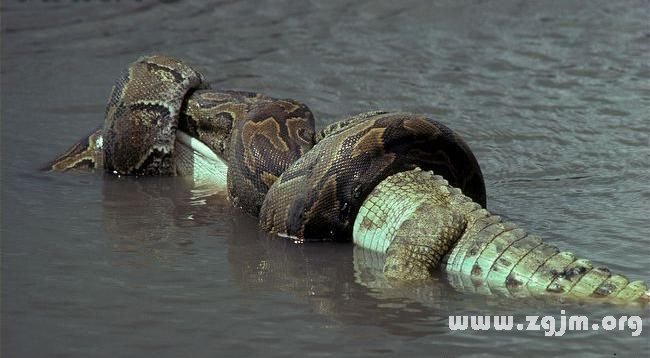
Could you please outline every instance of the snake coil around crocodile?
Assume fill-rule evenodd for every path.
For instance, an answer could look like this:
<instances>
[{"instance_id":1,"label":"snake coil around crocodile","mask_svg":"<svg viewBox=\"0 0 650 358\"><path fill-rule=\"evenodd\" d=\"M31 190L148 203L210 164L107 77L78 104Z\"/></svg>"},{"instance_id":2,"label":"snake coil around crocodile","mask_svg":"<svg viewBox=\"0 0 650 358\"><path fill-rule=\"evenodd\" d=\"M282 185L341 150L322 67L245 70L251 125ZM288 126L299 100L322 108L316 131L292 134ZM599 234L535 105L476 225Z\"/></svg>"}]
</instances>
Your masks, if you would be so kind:
<instances>
[{"instance_id":1,"label":"snake coil around crocodile","mask_svg":"<svg viewBox=\"0 0 650 358\"><path fill-rule=\"evenodd\" d=\"M106 111L104 124L49 165L51 171L82 167L101 168L118 175L182 175L202 173L220 188L226 188L231 203L258 218L260 226L266 232L301 242L312 240L352 240L357 245L385 255L384 276L399 280L419 280L429 278L434 270L444 265L450 282L456 287L478 287L512 295L555 295L609 300L613 302L650 301L650 293L644 281L634 281L545 243L541 239L487 211L484 181L477 160L459 135L440 123L424 116L406 113L368 112L336 122L316 132L312 111L305 104L289 99L277 99L256 93L210 89L200 73L181 62L164 56L142 57L130 66L113 88Z\"/></svg>"},{"instance_id":2,"label":"snake coil around crocodile","mask_svg":"<svg viewBox=\"0 0 650 358\"><path fill-rule=\"evenodd\" d=\"M131 65L114 86L107 107L104 126L86 138L86 146L78 145L53 162L51 169L64 169L84 164L99 167L120 175L175 175L174 151L175 133L178 128L204 143L228 164L227 185L229 198L234 205L259 218L261 228L268 232L300 241L311 240L350 240L354 219L364 199L376 185L390 175L418 167L438 173L482 206L486 204L485 186L478 162L463 139L443 124L424 116L406 113L368 112L337 122L316 132L312 112L307 106L294 100L273 98L255 93L209 89L202 75L182 62L165 56L142 57ZM100 137L103 142L99 151L90 142Z\"/></svg>"}]
</instances>

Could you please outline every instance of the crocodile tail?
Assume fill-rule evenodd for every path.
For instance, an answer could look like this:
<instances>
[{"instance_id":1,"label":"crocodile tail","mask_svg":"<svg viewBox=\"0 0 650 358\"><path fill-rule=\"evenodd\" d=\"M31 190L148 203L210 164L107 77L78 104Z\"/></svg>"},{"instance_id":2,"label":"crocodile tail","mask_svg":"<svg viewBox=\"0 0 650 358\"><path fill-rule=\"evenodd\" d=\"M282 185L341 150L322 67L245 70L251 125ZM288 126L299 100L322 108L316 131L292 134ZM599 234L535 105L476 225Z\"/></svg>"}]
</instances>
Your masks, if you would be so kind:
<instances>
[{"instance_id":1,"label":"crocodile tail","mask_svg":"<svg viewBox=\"0 0 650 358\"><path fill-rule=\"evenodd\" d=\"M650 292L644 281L630 281L625 276L613 274L606 267L594 267L590 261L576 256L570 252L560 251L557 247L544 243L539 237L532 235L510 223L503 222L497 217L489 217L481 220L461 238L450 254L447 263L447 268L452 285L466 289L477 286L479 291L486 290L492 293L498 292L510 296L542 296L556 295L568 298L587 299L594 299L617 302L630 302L640 300L650 301Z\"/></svg>"}]
</instances>

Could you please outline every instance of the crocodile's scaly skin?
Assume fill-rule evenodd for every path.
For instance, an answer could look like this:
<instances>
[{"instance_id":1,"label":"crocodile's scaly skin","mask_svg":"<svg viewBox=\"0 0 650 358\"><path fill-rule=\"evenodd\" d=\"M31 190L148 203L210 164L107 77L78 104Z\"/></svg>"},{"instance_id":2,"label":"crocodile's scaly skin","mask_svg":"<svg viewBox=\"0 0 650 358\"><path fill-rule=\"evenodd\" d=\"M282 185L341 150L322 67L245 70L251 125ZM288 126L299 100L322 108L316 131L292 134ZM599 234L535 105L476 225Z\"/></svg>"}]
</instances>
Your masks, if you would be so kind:
<instances>
[{"instance_id":1,"label":"crocodile's scaly skin","mask_svg":"<svg viewBox=\"0 0 650 358\"><path fill-rule=\"evenodd\" d=\"M398 173L382 181L366 199L357 216L354 227L354 242L365 248L385 253L384 273L387 277L402 280L426 279L443 265L453 286L480 287L488 293L498 292L514 296L558 295L564 297L598 299L617 302L648 300L648 288L643 281L629 282L626 277L611 273L607 268L595 267L587 260L579 258L568 252L561 252L557 247L544 243L541 239L490 213L461 193L459 189L449 186L446 180L429 172L416 170Z\"/></svg>"}]
</instances>

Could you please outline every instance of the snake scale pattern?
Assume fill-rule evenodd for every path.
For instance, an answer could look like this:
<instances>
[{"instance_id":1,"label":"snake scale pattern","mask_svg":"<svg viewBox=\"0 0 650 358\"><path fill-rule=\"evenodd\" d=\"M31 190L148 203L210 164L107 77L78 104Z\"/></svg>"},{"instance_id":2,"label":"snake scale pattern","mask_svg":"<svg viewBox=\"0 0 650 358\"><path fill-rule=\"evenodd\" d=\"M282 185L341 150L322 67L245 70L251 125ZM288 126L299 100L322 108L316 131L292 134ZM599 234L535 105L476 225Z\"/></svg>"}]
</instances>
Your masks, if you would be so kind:
<instances>
[{"instance_id":1,"label":"snake scale pattern","mask_svg":"<svg viewBox=\"0 0 650 358\"><path fill-rule=\"evenodd\" d=\"M424 116L407 113L369 112L341 120L316 132L312 112L305 104L289 99L276 99L258 93L209 89L202 75L181 61L163 56L142 57L131 65L114 86L107 107L104 124L48 165L49 170L62 171L77 168L100 168L119 175L186 175L202 171L226 188L231 203L259 219L260 227L266 232L301 242L316 240L353 240L357 245L385 254L384 273L388 278L407 281L427 279L442 267L452 276L479 285L483 283L512 296L555 295L613 302L647 301L650 297L644 282L629 282L624 276L611 274L608 269L594 268L590 262L559 250L487 211L484 180L477 160L463 139L445 125Z\"/></svg>"}]
</instances>

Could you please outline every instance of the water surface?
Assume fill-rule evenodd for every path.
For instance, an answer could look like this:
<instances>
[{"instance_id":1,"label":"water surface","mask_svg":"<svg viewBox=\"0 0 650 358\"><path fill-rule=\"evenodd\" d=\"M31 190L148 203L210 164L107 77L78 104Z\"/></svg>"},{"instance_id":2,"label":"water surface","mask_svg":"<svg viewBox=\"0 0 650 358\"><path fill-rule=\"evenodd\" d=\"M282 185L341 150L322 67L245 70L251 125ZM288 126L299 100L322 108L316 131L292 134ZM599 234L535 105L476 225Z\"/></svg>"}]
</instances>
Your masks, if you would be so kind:
<instances>
[{"instance_id":1,"label":"water surface","mask_svg":"<svg viewBox=\"0 0 650 358\"><path fill-rule=\"evenodd\" d=\"M100 174L48 174L36 170L102 121L104 106L113 82L126 65L144 54L162 53L182 58L202 71L213 87L257 91L307 102L321 126L350 114L379 109L426 113L461 133L475 153L485 173L489 208L553 243L637 279L650 279L649 233L650 83L650 7L648 1L353 1L225 1L208 4L201 1L2 1L1 101L2 239L2 355L8 357L63 356L95 357L262 356L482 356L523 355L632 356L648 350L648 309L517 301L458 292L441 283L398 289L384 286L371 258L345 244L293 245L258 234L255 221L225 206L220 197L203 198L182 178L116 178ZM640 314L645 320L642 337L631 337L630 331L568 332L564 337L546 338L542 332L449 332L447 315L478 314L559 315L561 309L597 320L606 315Z\"/></svg>"}]
</instances>

